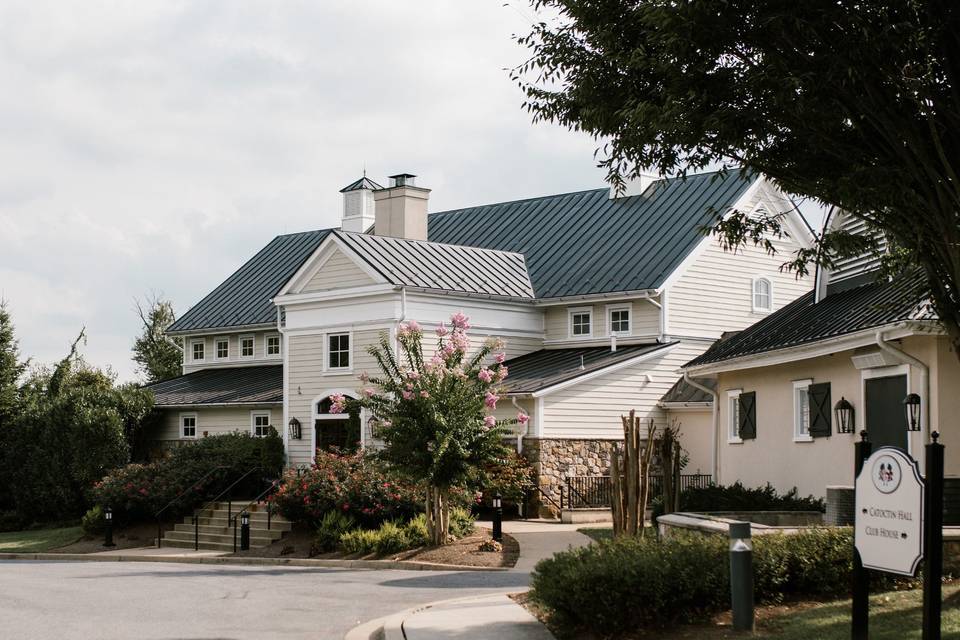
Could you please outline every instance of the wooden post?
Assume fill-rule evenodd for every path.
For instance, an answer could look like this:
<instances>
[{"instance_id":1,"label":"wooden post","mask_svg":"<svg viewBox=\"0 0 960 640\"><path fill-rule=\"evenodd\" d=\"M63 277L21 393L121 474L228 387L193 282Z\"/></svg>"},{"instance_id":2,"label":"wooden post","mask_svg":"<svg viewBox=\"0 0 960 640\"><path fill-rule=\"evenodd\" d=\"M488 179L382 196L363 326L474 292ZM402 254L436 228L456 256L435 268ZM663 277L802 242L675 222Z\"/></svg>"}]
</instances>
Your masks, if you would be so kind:
<instances>
[{"instance_id":1,"label":"wooden post","mask_svg":"<svg viewBox=\"0 0 960 640\"><path fill-rule=\"evenodd\" d=\"M940 640L941 636L942 585L943 543L942 537L943 517L944 453L944 446L937 442L939 435L935 430L931 435L933 442L925 446L926 485L925 489L924 556L923 626L922 633L923 640Z\"/></svg>"},{"instance_id":2,"label":"wooden post","mask_svg":"<svg viewBox=\"0 0 960 640\"><path fill-rule=\"evenodd\" d=\"M869 575L867 570L863 568L859 552L854 548L852 583L852 619L851 634L852 640L868 640L869 608ZM871 455L872 445L868 440L866 431L861 431L861 441L855 444L855 479L859 476L865 460Z\"/></svg>"},{"instance_id":3,"label":"wooden post","mask_svg":"<svg viewBox=\"0 0 960 640\"><path fill-rule=\"evenodd\" d=\"M656 431L652 419L648 428L646 445L641 447L640 419L635 416L635 411L631 410L628 416L622 416L624 435L624 444L613 449L611 463L611 506L614 536L642 534L645 512L649 496L649 467L653 452L652 440Z\"/></svg>"}]
</instances>

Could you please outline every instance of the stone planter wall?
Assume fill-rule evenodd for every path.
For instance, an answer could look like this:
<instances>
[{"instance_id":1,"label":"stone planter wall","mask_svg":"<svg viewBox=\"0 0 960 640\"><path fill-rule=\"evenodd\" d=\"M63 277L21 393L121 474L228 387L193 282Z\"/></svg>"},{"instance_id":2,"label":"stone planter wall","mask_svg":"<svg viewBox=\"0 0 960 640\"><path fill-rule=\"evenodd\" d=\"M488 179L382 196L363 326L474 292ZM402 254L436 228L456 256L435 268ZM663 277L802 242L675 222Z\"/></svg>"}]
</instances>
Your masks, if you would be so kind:
<instances>
[{"instance_id":1,"label":"stone planter wall","mask_svg":"<svg viewBox=\"0 0 960 640\"><path fill-rule=\"evenodd\" d=\"M560 488L564 482L564 478L572 476L599 476L610 475L610 454L617 441L606 440L527 439L524 442L524 454L536 470L538 483L547 495L559 504L560 500ZM540 498L541 513L545 509L558 515L556 507L547 500Z\"/></svg>"}]
</instances>

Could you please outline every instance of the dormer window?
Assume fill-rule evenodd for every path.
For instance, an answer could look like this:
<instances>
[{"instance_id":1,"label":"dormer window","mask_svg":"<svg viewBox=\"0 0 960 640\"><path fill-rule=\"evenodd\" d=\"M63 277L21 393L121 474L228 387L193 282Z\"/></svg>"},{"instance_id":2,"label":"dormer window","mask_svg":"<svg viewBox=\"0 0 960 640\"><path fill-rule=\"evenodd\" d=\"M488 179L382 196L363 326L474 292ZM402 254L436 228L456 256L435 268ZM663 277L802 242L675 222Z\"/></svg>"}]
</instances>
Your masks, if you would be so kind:
<instances>
[{"instance_id":1,"label":"dormer window","mask_svg":"<svg viewBox=\"0 0 960 640\"><path fill-rule=\"evenodd\" d=\"M614 335L625 336L630 335L631 331L630 305L617 306L608 307L609 327L609 331L610 335Z\"/></svg>"},{"instance_id":2,"label":"dormer window","mask_svg":"<svg viewBox=\"0 0 960 640\"><path fill-rule=\"evenodd\" d=\"M203 362L205 359L205 340L197 340L192 342L191 343L191 354L193 362Z\"/></svg>"},{"instance_id":3,"label":"dormer window","mask_svg":"<svg viewBox=\"0 0 960 640\"><path fill-rule=\"evenodd\" d=\"M570 337L592 337L592 309L588 308L570 309Z\"/></svg>"},{"instance_id":4,"label":"dormer window","mask_svg":"<svg viewBox=\"0 0 960 640\"><path fill-rule=\"evenodd\" d=\"M215 342L215 355L217 360L226 360L229 356L229 342L228 338L217 338Z\"/></svg>"},{"instance_id":5,"label":"dormer window","mask_svg":"<svg viewBox=\"0 0 960 640\"><path fill-rule=\"evenodd\" d=\"M254 347L255 343L254 336L242 336L240 339L240 357L244 359L254 359Z\"/></svg>"},{"instance_id":6,"label":"dormer window","mask_svg":"<svg viewBox=\"0 0 960 640\"><path fill-rule=\"evenodd\" d=\"M772 285L770 279L759 277L753 280L752 287L752 310L755 312L768 312L772 311Z\"/></svg>"},{"instance_id":7,"label":"dormer window","mask_svg":"<svg viewBox=\"0 0 960 640\"><path fill-rule=\"evenodd\" d=\"M281 343L280 336L276 335L266 337L266 357L279 357L281 354Z\"/></svg>"}]
</instances>

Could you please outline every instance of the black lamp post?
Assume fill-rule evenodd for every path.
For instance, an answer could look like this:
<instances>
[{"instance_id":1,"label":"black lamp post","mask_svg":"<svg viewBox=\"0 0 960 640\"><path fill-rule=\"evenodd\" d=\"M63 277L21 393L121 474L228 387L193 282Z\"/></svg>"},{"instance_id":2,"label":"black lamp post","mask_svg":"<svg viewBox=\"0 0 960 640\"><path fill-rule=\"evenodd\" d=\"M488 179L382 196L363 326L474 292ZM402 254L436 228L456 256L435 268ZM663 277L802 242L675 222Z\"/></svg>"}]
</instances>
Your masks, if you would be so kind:
<instances>
[{"instance_id":1,"label":"black lamp post","mask_svg":"<svg viewBox=\"0 0 960 640\"><path fill-rule=\"evenodd\" d=\"M113 517L112 508L108 506L104 509L105 529L105 536L104 547L112 547L116 546L113 540Z\"/></svg>"},{"instance_id":2,"label":"black lamp post","mask_svg":"<svg viewBox=\"0 0 960 640\"><path fill-rule=\"evenodd\" d=\"M847 434L854 432L854 418L855 414L853 405L842 397L835 405L834 409L837 423L838 433Z\"/></svg>"},{"instance_id":3,"label":"black lamp post","mask_svg":"<svg viewBox=\"0 0 960 640\"><path fill-rule=\"evenodd\" d=\"M248 512L244 511L240 516L241 527L240 542L240 549L244 551L249 550L250 546L250 517Z\"/></svg>"},{"instance_id":4,"label":"black lamp post","mask_svg":"<svg viewBox=\"0 0 960 640\"><path fill-rule=\"evenodd\" d=\"M296 417L292 417L288 424L290 437L297 440L301 439L301 423Z\"/></svg>"},{"instance_id":5,"label":"black lamp post","mask_svg":"<svg viewBox=\"0 0 960 640\"><path fill-rule=\"evenodd\" d=\"M493 518L493 530L492 535L494 541L501 542L502 540L502 504L501 495L498 493L493 496L493 505L494 509Z\"/></svg>"},{"instance_id":6,"label":"black lamp post","mask_svg":"<svg viewBox=\"0 0 960 640\"><path fill-rule=\"evenodd\" d=\"M920 430L921 403L921 399L919 395L915 393L910 393L904 398L903 403L904 404L908 431L915 432Z\"/></svg>"}]
</instances>

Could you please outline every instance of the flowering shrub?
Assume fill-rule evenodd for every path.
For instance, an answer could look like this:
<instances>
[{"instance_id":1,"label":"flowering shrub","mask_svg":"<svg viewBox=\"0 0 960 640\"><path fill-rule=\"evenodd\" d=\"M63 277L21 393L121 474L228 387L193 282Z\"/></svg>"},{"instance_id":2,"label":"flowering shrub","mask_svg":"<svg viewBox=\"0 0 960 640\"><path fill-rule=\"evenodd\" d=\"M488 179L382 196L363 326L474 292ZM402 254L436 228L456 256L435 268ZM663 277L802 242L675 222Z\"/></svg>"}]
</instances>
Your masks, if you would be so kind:
<instances>
[{"instance_id":1,"label":"flowering shrub","mask_svg":"<svg viewBox=\"0 0 960 640\"><path fill-rule=\"evenodd\" d=\"M490 340L471 357L466 356L471 344L468 336L469 320L462 312L450 317L451 328L441 323L436 331L436 352L428 359L423 355L423 329L414 321L400 324L397 333L399 349L395 351L388 335L382 334L379 345L369 349L382 371L377 378L360 378L371 386L364 389L359 400L348 401L341 396L334 397L331 412L343 411L352 401L372 411L375 434L386 444L380 456L407 479L425 484L427 503L427 522L433 544L445 544L449 521L448 495L451 488L481 484L485 477L485 466L507 454L502 438L508 421L497 421L491 414L504 394L501 384L508 375L502 341ZM516 420L526 422L527 416L521 413Z\"/></svg>"},{"instance_id":2,"label":"flowering shrub","mask_svg":"<svg viewBox=\"0 0 960 640\"><path fill-rule=\"evenodd\" d=\"M504 502L519 504L524 500L528 492L535 488L535 470L524 456L511 451L509 455L488 465L487 470L488 480L484 487L481 502L487 506L492 506L493 496L499 493Z\"/></svg>"},{"instance_id":3,"label":"flowering shrub","mask_svg":"<svg viewBox=\"0 0 960 640\"><path fill-rule=\"evenodd\" d=\"M280 513L291 521L305 523L318 528L327 512L336 511L351 517L364 528L376 527L385 521L394 519L407 520L422 509L422 498L409 484L398 481L384 472L380 465L363 453L343 454L318 451L315 465L306 473L298 474L296 470L290 470L284 476L282 484L272 498Z\"/></svg>"}]
</instances>

